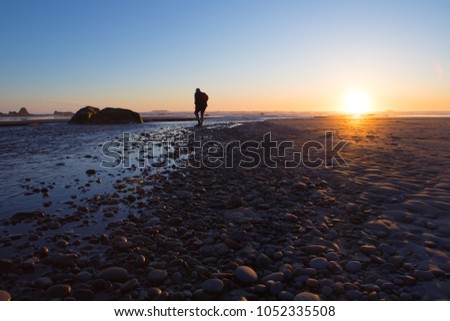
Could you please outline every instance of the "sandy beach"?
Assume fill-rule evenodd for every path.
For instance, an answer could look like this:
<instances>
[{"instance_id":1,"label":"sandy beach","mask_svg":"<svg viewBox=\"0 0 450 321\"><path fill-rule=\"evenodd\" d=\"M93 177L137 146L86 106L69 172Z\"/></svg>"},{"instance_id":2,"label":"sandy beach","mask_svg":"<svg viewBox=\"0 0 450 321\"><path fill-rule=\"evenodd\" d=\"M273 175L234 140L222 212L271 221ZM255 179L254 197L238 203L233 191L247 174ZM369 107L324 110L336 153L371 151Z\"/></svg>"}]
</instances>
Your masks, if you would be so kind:
<instances>
[{"instance_id":1,"label":"sandy beach","mask_svg":"<svg viewBox=\"0 0 450 321\"><path fill-rule=\"evenodd\" d=\"M145 168L133 179L117 176L115 184L106 187L107 193L84 200L66 200L73 203L73 209L63 215L45 211L37 203L35 211L17 213L0 221L0 294L16 300L371 300L450 300L450 143L450 118L378 118L318 117L245 123L238 126L191 129L196 139L212 149L204 148L194 156L200 165L157 173ZM271 138L268 149L255 148L254 142L264 143L269 133ZM100 173L93 172L92 179L101 181ZM310 151L309 158L300 153ZM189 147L195 152L195 144Z\"/></svg>"}]
</instances>

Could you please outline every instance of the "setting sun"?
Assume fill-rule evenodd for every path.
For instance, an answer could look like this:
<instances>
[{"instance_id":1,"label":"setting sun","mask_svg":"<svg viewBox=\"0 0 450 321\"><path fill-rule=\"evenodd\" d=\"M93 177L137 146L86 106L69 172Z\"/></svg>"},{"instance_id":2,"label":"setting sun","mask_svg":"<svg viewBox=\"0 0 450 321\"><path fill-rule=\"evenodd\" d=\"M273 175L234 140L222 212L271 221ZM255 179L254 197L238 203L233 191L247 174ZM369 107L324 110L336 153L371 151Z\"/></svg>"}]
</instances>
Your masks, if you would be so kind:
<instances>
[{"instance_id":1,"label":"setting sun","mask_svg":"<svg viewBox=\"0 0 450 321\"><path fill-rule=\"evenodd\" d=\"M372 102L371 98L367 92L363 90L350 90L345 96L343 106L343 112L351 114L364 114L370 112L372 109Z\"/></svg>"}]
</instances>

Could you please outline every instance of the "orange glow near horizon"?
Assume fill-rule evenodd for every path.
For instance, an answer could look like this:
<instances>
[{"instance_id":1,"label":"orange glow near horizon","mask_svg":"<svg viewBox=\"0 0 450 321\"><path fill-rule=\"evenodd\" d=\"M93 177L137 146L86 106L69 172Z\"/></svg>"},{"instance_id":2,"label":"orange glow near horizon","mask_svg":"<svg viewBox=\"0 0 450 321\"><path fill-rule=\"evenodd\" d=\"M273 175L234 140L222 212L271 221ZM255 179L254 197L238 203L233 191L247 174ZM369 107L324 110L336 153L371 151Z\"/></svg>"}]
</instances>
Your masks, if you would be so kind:
<instances>
[{"instance_id":1,"label":"orange glow near horizon","mask_svg":"<svg viewBox=\"0 0 450 321\"><path fill-rule=\"evenodd\" d=\"M342 108L342 111L349 114L357 115L366 114L372 112L373 108L373 103L372 99L369 94L365 90L359 89L354 89L347 92L345 96L344 101Z\"/></svg>"},{"instance_id":2,"label":"orange glow near horizon","mask_svg":"<svg viewBox=\"0 0 450 321\"><path fill-rule=\"evenodd\" d=\"M398 112L450 111L450 92L435 90L421 90L418 86L406 87L391 87L389 91L378 84L368 83L366 87L345 87L333 84L321 89L313 86L304 89L298 88L278 88L272 91L257 89L251 91L235 90L224 91L218 87L204 88L210 97L207 112L296 112L300 113L313 112L341 112L349 114L363 114L389 111ZM136 90L132 92L123 91L94 93L84 97L73 95L67 99L62 95L54 99L43 97L37 102L31 99L21 99L20 103L15 103L13 99L5 96L2 102L4 106L0 111L4 113L26 107L30 113L52 113L56 110L74 112L87 105L95 106L100 108L109 107L120 107L127 108L140 112L148 112L154 110L166 110L170 112L193 112L194 108L193 94L195 90L190 88L179 91L171 92L162 90L153 96L142 90Z\"/></svg>"}]
</instances>

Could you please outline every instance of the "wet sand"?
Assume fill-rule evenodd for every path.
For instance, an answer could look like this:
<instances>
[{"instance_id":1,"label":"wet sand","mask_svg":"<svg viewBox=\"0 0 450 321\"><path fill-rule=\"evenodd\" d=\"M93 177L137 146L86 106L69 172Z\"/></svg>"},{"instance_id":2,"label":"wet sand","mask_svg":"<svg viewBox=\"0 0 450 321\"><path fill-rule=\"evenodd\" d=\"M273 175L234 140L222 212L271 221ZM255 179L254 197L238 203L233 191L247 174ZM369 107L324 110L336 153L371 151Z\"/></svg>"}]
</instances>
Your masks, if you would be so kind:
<instances>
[{"instance_id":1,"label":"wet sand","mask_svg":"<svg viewBox=\"0 0 450 321\"><path fill-rule=\"evenodd\" d=\"M83 202L74 202L73 211L62 216L40 210L16 214L0 222L1 237L0 242L0 289L10 294L13 300L251 300L448 300L450 296L450 200L450 146L447 141L450 133L450 118L327 118L267 121L228 128L211 128L195 129L196 140L213 141L209 146L226 146L227 142L261 141L269 131L274 144L291 141L293 147L269 157L258 150L260 157L250 162L249 154L243 155L228 147L223 158L214 149L195 154L204 164L198 168L186 168L163 173L154 173L146 169L133 179L118 178L110 192ZM348 165L311 168L302 165L291 168L284 166L307 140L325 144L326 131L333 132L334 145L340 140L348 142L339 153ZM325 156L315 143L310 159L316 160ZM218 158L231 167L216 166ZM244 168L238 164L250 164L255 168Z\"/></svg>"},{"instance_id":2,"label":"wet sand","mask_svg":"<svg viewBox=\"0 0 450 321\"><path fill-rule=\"evenodd\" d=\"M67 123L71 118L39 119L40 118L33 119L33 117L29 117L23 120L3 121L2 122L0 118L0 127L21 126L34 126L42 124L51 123ZM176 117L168 116L154 116L150 117L142 117L143 122L175 122L188 121L192 121L196 120L195 117L182 117L174 116Z\"/></svg>"}]
</instances>

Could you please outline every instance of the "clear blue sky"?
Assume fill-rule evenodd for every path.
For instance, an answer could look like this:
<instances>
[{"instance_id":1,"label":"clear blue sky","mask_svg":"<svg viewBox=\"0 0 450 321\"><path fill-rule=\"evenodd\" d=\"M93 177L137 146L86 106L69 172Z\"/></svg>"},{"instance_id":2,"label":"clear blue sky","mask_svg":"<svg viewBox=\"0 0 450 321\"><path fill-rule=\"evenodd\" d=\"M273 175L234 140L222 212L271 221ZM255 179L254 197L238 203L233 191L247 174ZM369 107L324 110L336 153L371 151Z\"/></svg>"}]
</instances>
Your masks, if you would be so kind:
<instances>
[{"instance_id":1,"label":"clear blue sky","mask_svg":"<svg viewBox=\"0 0 450 321\"><path fill-rule=\"evenodd\" d=\"M342 94L353 88L362 88L370 93L375 105L381 109L412 110L416 109L450 110L450 1L338 1L190 0L168 1L62 0L0 0L0 111L5 112L26 106L31 113L50 112L54 110L75 110L84 105L129 107L139 111L157 109L192 110L194 89L199 87L210 95L210 110L330 110L338 108Z\"/></svg>"}]
</instances>

